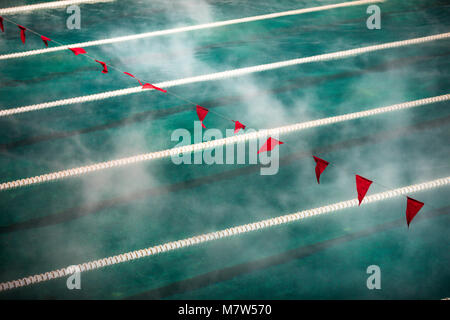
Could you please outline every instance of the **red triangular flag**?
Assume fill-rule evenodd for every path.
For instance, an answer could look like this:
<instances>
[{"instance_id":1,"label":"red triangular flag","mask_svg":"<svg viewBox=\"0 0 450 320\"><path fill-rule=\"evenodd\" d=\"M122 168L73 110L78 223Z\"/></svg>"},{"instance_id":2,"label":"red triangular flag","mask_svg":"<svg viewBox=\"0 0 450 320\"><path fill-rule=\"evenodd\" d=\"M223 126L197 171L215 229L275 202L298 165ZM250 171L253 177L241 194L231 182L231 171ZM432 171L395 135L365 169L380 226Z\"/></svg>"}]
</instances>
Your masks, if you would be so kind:
<instances>
[{"instance_id":1,"label":"red triangular flag","mask_svg":"<svg viewBox=\"0 0 450 320\"><path fill-rule=\"evenodd\" d=\"M283 144L283 142L277 140L271 137L269 137L262 147L260 149L258 152L258 154L262 152L272 151L275 146Z\"/></svg>"},{"instance_id":2,"label":"red triangular flag","mask_svg":"<svg viewBox=\"0 0 450 320\"><path fill-rule=\"evenodd\" d=\"M48 46L48 41L53 41L49 38L44 36L41 36L41 40L42 39L46 46L47 48Z\"/></svg>"},{"instance_id":3,"label":"red triangular flag","mask_svg":"<svg viewBox=\"0 0 450 320\"><path fill-rule=\"evenodd\" d=\"M203 120L204 120L206 116L209 111L209 110L205 108L198 105L196 105L196 111L199 119L203 128L206 128L204 124L203 125Z\"/></svg>"},{"instance_id":4,"label":"red triangular flag","mask_svg":"<svg viewBox=\"0 0 450 320\"><path fill-rule=\"evenodd\" d=\"M235 121L235 128L234 133L237 133L240 129L244 129L247 127L238 121Z\"/></svg>"},{"instance_id":5,"label":"red triangular flag","mask_svg":"<svg viewBox=\"0 0 450 320\"><path fill-rule=\"evenodd\" d=\"M3 32L4 32L3 17L0 16L0 28L2 31Z\"/></svg>"},{"instance_id":6,"label":"red triangular flag","mask_svg":"<svg viewBox=\"0 0 450 320\"><path fill-rule=\"evenodd\" d=\"M71 50L76 56L80 54L84 54L87 52L82 48L69 48L69 50Z\"/></svg>"},{"instance_id":7,"label":"red triangular flag","mask_svg":"<svg viewBox=\"0 0 450 320\"><path fill-rule=\"evenodd\" d=\"M140 80L135 77L135 76L130 73L126 72L123 73L126 74L134 78L138 81L141 86L143 86Z\"/></svg>"},{"instance_id":8,"label":"red triangular flag","mask_svg":"<svg viewBox=\"0 0 450 320\"><path fill-rule=\"evenodd\" d=\"M108 73L108 69L106 63L103 62L98 60L94 60L103 66L102 74L103 73L105 74Z\"/></svg>"},{"instance_id":9,"label":"red triangular flag","mask_svg":"<svg viewBox=\"0 0 450 320\"><path fill-rule=\"evenodd\" d=\"M142 89L153 89L166 93L167 91L161 88L155 86L149 83L145 83L142 87Z\"/></svg>"},{"instance_id":10,"label":"red triangular flag","mask_svg":"<svg viewBox=\"0 0 450 320\"><path fill-rule=\"evenodd\" d=\"M318 184L320 184L320 180L319 182L320 176L329 164L329 162L315 156L313 156L314 159L316 163L315 171Z\"/></svg>"},{"instance_id":11,"label":"red triangular flag","mask_svg":"<svg viewBox=\"0 0 450 320\"><path fill-rule=\"evenodd\" d=\"M24 27L20 25L18 25L18 26L20 30L20 36L23 43L25 43L26 38L25 33L26 30L28 30Z\"/></svg>"},{"instance_id":12,"label":"red triangular flag","mask_svg":"<svg viewBox=\"0 0 450 320\"><path fill-rule=\"evenodd\" d=\"M369 188L372 183L372 181L365 178L361 176L357 175L356 176L356 186L358 195L359 205L360 205L366 194Z\"/></svg>"},{"instance_id":13,"label":"red triangular flag","mask_svg":"<svg viewBox=\"0 0 450 320\"><path fill-rule=\"evenodd\" d=\"M410 223L416 215L424 205L425 204L421 202L416 200L409 197L407 197L407 201L406 216L407 224L409 228Z\"/></svg>"}]
</instances>

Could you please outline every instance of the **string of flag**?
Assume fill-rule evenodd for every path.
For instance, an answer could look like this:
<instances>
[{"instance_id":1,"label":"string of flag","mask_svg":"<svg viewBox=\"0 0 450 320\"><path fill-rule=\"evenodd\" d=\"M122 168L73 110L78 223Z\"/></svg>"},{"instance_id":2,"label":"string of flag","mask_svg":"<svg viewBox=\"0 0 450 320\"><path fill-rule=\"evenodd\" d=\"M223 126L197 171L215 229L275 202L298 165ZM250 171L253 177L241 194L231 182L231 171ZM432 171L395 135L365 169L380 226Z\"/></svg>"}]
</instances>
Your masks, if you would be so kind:
<instances>
[{"instance_id":1,"label":"string of flag","mask_svg":"<svg viewBox=\"0 0 450 320\"><path fill-rule=\"evenodd\" d=\"M235 124L234 132L237 133L242 129L246 129L244 128L247 127L237 120L233 120L217 112L214 112L204 107L203 107L192 101L147 82L142 82L139 78L132 74L121 70L115 66L109 65L111 69L115 69L120 72L124 74L137 80L140 85L142 89L153 89L163 93L167 93L177 98L195 106L196 111L200 121L205 129L203 121L206 116L210 111L215 114L224 119L231 121ZM58 41L54 40L35 31L27 28L15 22L8 18L0 17L0 27L3 33L4 29L3 21L5 20L17 26L20 30L20 37L23 44L25 44L26 40L26 35L25 33L27 30L35 34L41 38L46 47L48 47L48 42L52 41L60 46L64 46L64 44ZM102 66L101 72L105 74L109 73L108 66L105 62L99 60L88 55L84 48L68 48L75 56L82 55L98 63Z\"/></svg>"},{"instance_id":2,"label":"string of flag","mask_svg":"<svg viewBox=\"0 0 450 320\"><path fill-rule=\"evenodd\" d=\"M227 79L267 71L304 64L337 59L342 59L372 52L389 49L421 44L428 42L442 40L450 38L450 33L443 33L423 37L403 40L339 51L287 60L229 70L179 79L160 82L157 86L163 88L167 88L189 84ZM13 108L0 109L0 117L4 117L29 112L37 111L62 106L103 100L121 96L145 92L141 86L113 90L87 95L51 101ZM65 46L66 50L71 46ZM61 48L62 46L56 47Z\"/></svg>"},{"instance_id":3,"label":"string of flag","mask_svg":"<svg viewBox=\"0 0 450 320\"><path fill-rule=\"evenodd\" d=\"M387 190L392 190L393 188L388 187L382 184L375 182L364 177L358 174L354 174L355 176L356 189L358 202L359 207L366 196L368 191L370 187L373 183L378 185ZM407 201L406 212L406 220L408 227L414 218L424 205L424 203L412 198L408 196L405 196ZM320 183L320 177L330 163L330 162L313 155L313 158L316 164L315 169L316 178L319 185Z\"/></svg>"},{"instance_id":4,"label":"string of flag","mask_svg":"<svg viewBox=\"0 0 450 320\"><path fill-rule=\"evenodd\" d=\"M187 99L147 82L143 83L140 79L131 73L122 71L116 67L110 65L110 67L119 71L124 74L137 80L142 89L151 89L170 94L195 106L196 112L199 120L203 128L206 128L204 121L207 115L211 110L201 106ZM52 41L61 46L65 45L39 33L16 23L14 21L0 17L0 28L4 33L4 26L3 21L5 20L17 26L20 32L20 38L23 44L26 44L26 32L27 30L39 36L47 48L48 46L48 42ZM361 204L373 181L356 174L356 187L358 196L359 204ZM423 206L423 203L409 197L407 197L407 220L408 226L414 217ZM75 56L82 55L101 65L102 69L101 72L105 74L109 73L108 66L105 62L89 56L84 48L68 48ZM277 146L285 143L269 136L266 141L257 152L258 154L271 151ZM317 181L320 185L320 177L321 175L329 164L329 162L314 155L313 158L316 163L315 171ZM214 113L225 119L233 121L235 125L234 132L236 135L241 129L245 130L246 126L237 120L233 120L219 113L215 112Z\"/></svg>"},{"instance_id":5,"label":"string of flag","mask_svg":"<svg viewBox=\"0 0 450 320\"><path fill-rule=\"evenodd\" d=\"M0 60L17 58L41 54L58 51L65 50L69 47L86 47L117 43L167 35L220 27L229 26L239 24L278 18L328 10L384 2L385 0L354 0L350 1L333 4L291 10L260 15L234 19L194 25L162 30L153 31L141 33L136 33L129 35L97 40L76 43L64 46L33 50L0 55ZM27 5L29 6L0 9L0 15L10 14L22 11L29 11L36 7L36 5ZM44 9L47 4L54 4L53 3L40 4L39 7ZM102 0L105 1L114 1L112 0Z\"/></svg>"},{"instance_id":6,"label":"string of flag","mask_svg":"<svg viewBox=\"0 0 450 320\"><path fill-rule=\"evenodd\" d=\"M291 124L275 128L260 130L256 132L248 132L220 139L171 148L164 150L140 154L123 158L111 160L83 166L16 180L7 182L0 183L0 191L33 185L65 178L78 176L102 170L119 167L142 162L165 158L181 154L198 152L212 148L228 145L240 143L256 139L263 139L269 136L278 136L304 130L342 122L354 120L411 108L423 107L432 104L450 100L450 94L425 98L401 103L383 107L376 108L319 119Z\"/></svg>"},{"instance_id":7,"label":"string of flag","mask_svg":"<svg viewBox=\"0 0 450 320\"><path fill-rule=\"evenodd\" d=\"M357 198L315 208L309 209L264 220L236 226L221 230L198 235L145 248L119 254L58 269L13 280L0 283L0 291L4 291L27 286L68 276L76 272L84 272L98 269L159 254L164 252L168 252L216 240L229 238L233 236L248 233L313 217L324 214L335 212L357 206L359 202ZM362 204L368 204L400 196L412 192L418 192L450 185L450 177L444 177L438 179L404 187L367 196L364 200ZM411 215L417 210L414 207L411 212L407 210L407 214Z\"/></svg>"}]
</instances>

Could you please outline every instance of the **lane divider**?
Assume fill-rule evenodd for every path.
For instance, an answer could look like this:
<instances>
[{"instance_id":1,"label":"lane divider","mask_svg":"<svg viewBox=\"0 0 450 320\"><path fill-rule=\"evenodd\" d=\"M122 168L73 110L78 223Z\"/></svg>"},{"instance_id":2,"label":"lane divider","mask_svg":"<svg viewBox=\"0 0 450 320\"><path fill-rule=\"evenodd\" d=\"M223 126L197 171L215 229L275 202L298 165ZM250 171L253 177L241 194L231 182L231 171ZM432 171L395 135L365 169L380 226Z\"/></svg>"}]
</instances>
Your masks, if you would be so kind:
<instances>
[{"instance_id":1,"label":"lane divider","mask_svg":"<svg viewBox=\"0 0 450 320\"><path fill-rule=\"evenodd\" d=\"M389 106L383 107L315 120L297 123L276 128L260 130L252 133L240 134L230 137L179 147L127 157L65 170L50 173L3 183L0 184L0 191L47 182L69 177L79 176L93 172L157 159L160 159L185 153L191 153L230 144L240 143L251 140L271 136L277 136L306 129L340 122L347 121L410 108L418 107L449 100L450 94L438 96L406 102Z\"/></svg>"},{"instance_id":2,"label":"lane divider","mask_svg":"<svg viewBox=\"0 0 450 320\"><path fill-rule=\"evenodd\" d=\"M16 288L28 286L34 284L68 276L76 272L83 272L138 259L164 252L172 251L178 249L233 236L288 223L323 214L339 211L344 209L358 206L358 199L352 199L308 210L300 211L296 213L281 216L243 225L233 227L222 230L199 235L188 238L125 253L60 269L47 272L26 277L16 280L0 283L0 291L4 291ZM363 199L362 204L367 204L376 202L421 191L428 190L449 185L450 183L450 176L438 179L367 196Z\"/></svg>"},{"instance_id":3,"label":"lane divider","mask_svg":"<svg viewBox=\"0 0 450 320\"><path fill-rule=\"evenodd\" d=\"M249 74L282 68L302 64L344 58L370 52L424 43L432 41L446 39L450 38L450 33L444 33L425 37L399 41L359 48L302 58L248 67L210 74L156 83L155 86L162 88L168 88L176 86L201 82L212 81L247 75ZM17 114L45 109L67 105L103 100L115 97L145 92L140 85L137 87L127 88L71 98L30 105L21 107L0 110L0 117L10 116Z\"/></svg>"},{"instance_id":4,"label":"lane divider","mask_svg":"<svg viewBox=\"0 0 450 320\"><path fill-rule=\"evenodd\" d=\"M363 5L383 2L386 0L362 0L358 1L354 1L315 7L286 11L249 17L229 20L190 26L176 28L130 35L99 40L90 41L55 47L13 53L0 55L0 60L19 58L64 50L69 48L80 47L86 48L86 47L117 43L145 38L154 37L191 31L219 27L236 24L245 23L288 16L334 9L338 8ZM9 10L7 9L0 9L0 15L2 14L2 10ZM63 3L67 1L59 1ZM78 2L76 1L68 1L71 2Z\"/></svg>"},{"instance_id":5,"label":"lane divider","mask_svg":"<svg viewBox=\"0 0 450 320\"><path fill-rule=\"evenodd\" d=\"M0 8L0 15L6 15L32 11L46 9L50 9L67 6L79 4L97 3L112 2L116 0L66 0L64 1L55 1L35 4L29 5L19 6L7 8Z\"/></svg>"},{"instance_id":6,"label":"lane divider","mask_svg":"<svg viewBox=\"0 0 450 320\"><path fill-rule=\"evenodd\" d=\"M450 38L450 32L426 37L392 42L371 46L317 55L309 57L283 61L243 68L209 74L193 77L156 83L155 86L162 88L169 88L182 85L202 82L219 80L247 75L252 73L265 71L288 67L301 64L344 58L370 52L411 45ZM4 117L26 112L35 111L51 108L80 103L103 100L131 94L145 92L141 86L137 87L109 91L83 96L41 103L20 107L0 110L0 117Z\"/></svg>"}]
</instances>

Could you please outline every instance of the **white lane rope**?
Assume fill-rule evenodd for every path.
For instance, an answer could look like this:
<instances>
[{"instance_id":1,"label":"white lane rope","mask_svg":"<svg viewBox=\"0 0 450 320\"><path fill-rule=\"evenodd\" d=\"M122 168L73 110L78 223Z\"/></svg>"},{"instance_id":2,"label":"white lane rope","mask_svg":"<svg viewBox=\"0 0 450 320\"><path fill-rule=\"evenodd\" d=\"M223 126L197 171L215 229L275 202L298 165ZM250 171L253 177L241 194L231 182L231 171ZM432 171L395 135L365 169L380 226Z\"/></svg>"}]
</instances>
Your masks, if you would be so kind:
<instances>
[{"instance_id":1,"label":"white lane rope","mask_svg":"<svg viewBox=\"0 0 450 320\"><path fill-rule=\"evenodd\" d=\"M4 291L16 288L23 287L42 282L67 276L77 272L83 272L142 258L160 253L174 250L236 235L246 233L279 225L285 224L318 215L334 212L353 207L357 207L359 203L357 199L353 199L295 213L281 216L243 225L233 227L188 238L125 253L56 270L30 276L16 280L0 283L0 291ZM367 196L363 199L362 204L367 204L376 202L421 191L427 190L449 185L450 183L450 176L438 179Z\"/></svg>"},{"instance_id":2,"label":"white lane rope","mask_svg":"<svg viewBox=\"0 0 450 320\"><path fill-rule=\"evenodd\" d=\"M344 58L365 53L399 47L423 43L438 40L450 38L450 33L444 33L430 36L381 44L331 53L323 54L302 58L248 67L210 74L156 83L155 86L162 88L168 88L188 84L225 79L235 77L286 67L302 64ZM68 105L102 100L136 93L145 92L140 85L137 87L127 88L71 98L7 109L0 110L0 117L3 117L28 112Z\"/></svg>"},{"instance_id":3,"label":"white lane rope","mask_svg":"<svg viewBox=\"0 0 450 320\"><path fill-rule=\"evenodd\" d=\"M64 1L57 1L47 2L29 5L19 6L7 8L0 8L0 15L5 15L14 14L33 11L35 10L50 9L80 4L98 3L111 2L116 0L66 0Z\"/></svg>"},{"instance_id":4,"label":"white lane rope","mask_svg":"<svg viewBox=\"0 0 450 320\"><path fill-rule=\"evenodd\" d=\"M149 32L131 35L98 40L84 42L67 45L27 51L0 55L0 60L18 58L65 50L69 48L80 47L86 48L86 47L102 45L122 42L140 39L160 36L197 30L220 27L230 25L251 22L261 20L272 19L287 16L297 15L307 13L334 9L338 8L362 5L373 3L383 2L386 0L360 0L316 7L299 9L250 17L229 20L210 23L176 28Z\"/></svg>"},{"instance_id":5,"label":"white lane rope","mask_svg":"<svg viewBox=\"0 0 450 320\"><path fill-rule=\"evenodd\" d=\"M276 136L315 127L367 117L376 115L430 104L450 100L450 93L445 95L437 96L373 109L336 116L269 129L260 130L255 132L237 135L230 137L179 147L127 157L65 170L55 172L8 182L0 183L0 191L52 181L68 177L80 176L88 173L131 164L174 156L185 153L192 153L207 149L219 147L225 145L239 143L255 139L264 138L268 136Z\"/></svg>"}]
</instances>

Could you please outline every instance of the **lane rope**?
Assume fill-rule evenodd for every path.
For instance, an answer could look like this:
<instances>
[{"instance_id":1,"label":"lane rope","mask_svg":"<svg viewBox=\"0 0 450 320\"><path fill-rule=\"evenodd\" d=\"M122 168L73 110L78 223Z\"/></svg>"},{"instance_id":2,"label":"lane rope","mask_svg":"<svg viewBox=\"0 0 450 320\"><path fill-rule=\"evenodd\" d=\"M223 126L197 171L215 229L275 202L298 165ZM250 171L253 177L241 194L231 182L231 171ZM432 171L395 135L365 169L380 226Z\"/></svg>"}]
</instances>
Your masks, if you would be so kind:
<instances>
[{"instance_id":1,"label":"lane rope","mask_svg":"<svg viewBox=\"0 0 450 320\"><path fill-rule=\"evenodd\" d=\"M112 2L116 0L66 0L64 1L55 1L35 4L29 5L19 6L7 8L0 8L0 15L4 15L15 14L19 13L45 9L50 9L79 4L82 4Z\"/></svg>"},{"instance_id":2,"label":"lane rope","mask_svg":"<svg viewBox=\"0 0 450 320\"><path fill-rule=\"evenodd\" d=\"M432 97L401 103L389 106L371 109L364 111L356 112L288 125L270 129L265 129L250 133L240 134L230 137L184 146L122 158L94 164L50 173L32 177L6 182L0 184L0 191L53 181L64 178L84 175L93 172L137 163L174 156L184 153L192 153L207 149L219 147L225 145L238 143L270 136L276 136L307 129L340 122L352 120L405 109L423 106L439 102L448 101L450 98L450 93L438 96Z\"/></svg>"},{"instance_id":3,"label":"lane rope","mask_svg":"<svg viewBox=\"0 0 450 320\"><path fill-rule=\"evenodd\" d=\"M352 199L308 210L300 211L296 213L281 216L243 225L233 227L222 230L199 235L188 238L129 252L92 261L22 278L21 279L0 283L0 291L4 291L16 288L23 287L38 283L68 276L76 272L83 272L138 259L164 252L172 251L178 249L237 235L288 223L323 214L339 211L344 209L358 206L358 199ZM370 195L365 197L361 204L372 203L412 193L450 185L450 177L445 177L434 180Z\"/></svg>"},{"instance_id":4,"label":"lane rope","mask_svg":"<svg viewBox=\"0 0 450 320\"><path fill-rule=\"evenodd\" d=\"M450 38L450 32L441 34L418 38L393 42L365 47L330 53L266 64L203 75L157 83L155 85L162 88L168 88L188 84L218 80L241 76L286 67L302 64L344 58L365 53L411 45L419 44L437 40L447 39ZM88 95L25 106L14 108L0 110L0 117L3 117L28 112L68 105L102 100L120 96L143 92L155 89L149 89L143 90L141 86L127 88Z\"/></svg>"},{"instance_id":5,"label":"lane rope","mask_svg":"<svg viewBox=\"0 0 450 320\"><path fill-rule=\"evenodd\" d=\"M84 42L61 46L26 51L0 55L0 60L12 59L54 52L76 47L88 47L122 42L166 35L197 30L219 27L236 24L245 23L288 16L334 9L339 8L384 2L386 0L360 0L335 4L313 7L268 14L216 22L170 29L149 32L131 35L98 40ZM0 15L2 14L2 10L8 10L6 9L0 9Z\"/></svg>"}]
</instances>

